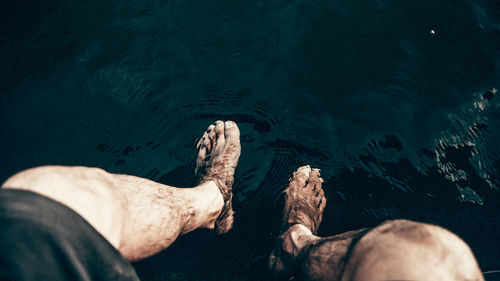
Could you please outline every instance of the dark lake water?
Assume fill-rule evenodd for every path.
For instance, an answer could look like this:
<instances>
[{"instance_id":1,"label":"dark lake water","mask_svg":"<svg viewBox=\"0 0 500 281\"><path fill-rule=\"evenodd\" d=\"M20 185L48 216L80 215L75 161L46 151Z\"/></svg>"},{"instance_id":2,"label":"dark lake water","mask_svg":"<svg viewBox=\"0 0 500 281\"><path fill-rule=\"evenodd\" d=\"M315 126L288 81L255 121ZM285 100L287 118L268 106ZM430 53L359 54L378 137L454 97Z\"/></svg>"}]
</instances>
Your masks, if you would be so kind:
<instances>
[{"instance_id":1,"label":"dark lake water","mask_svg":"<svg viewBox=\"0 0 500 281\"><path fill-rule=\"evenodd\" d=\"M1 182L15 172L34 166L52 164L98 166L111 172L133 174L171 185L194 186L195 141L212 121L220 119L237 121L242 135L242 154L236 174L235 193L236 224L228 235L216 237L203 230L183 237L167 250L135 265L141 280L267 280L264 264L278 230L282 204L281 193L296 167L307 164L321 168L328 202L320 234L326 236L361 227L373 226L386 219L405 218L439 224L459 234L473 249L484 272L500 269L500 131L500 4L497 0L417 1L362 0L358 1L166 1L50 1L26 2L9 0L0 11L0 120Z\"/></svg>"}]
</instances>

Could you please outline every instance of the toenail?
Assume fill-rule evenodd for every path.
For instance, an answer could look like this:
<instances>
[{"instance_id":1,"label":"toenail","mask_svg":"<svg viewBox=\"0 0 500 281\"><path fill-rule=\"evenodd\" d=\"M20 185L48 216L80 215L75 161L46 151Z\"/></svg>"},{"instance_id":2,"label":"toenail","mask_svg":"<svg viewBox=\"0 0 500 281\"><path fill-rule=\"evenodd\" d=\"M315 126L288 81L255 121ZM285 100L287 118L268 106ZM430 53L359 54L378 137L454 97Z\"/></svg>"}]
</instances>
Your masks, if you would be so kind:
<instances>
[{"instance_id":1,"label":"toenail","mask_svg":"<svg viewBox=\"0 0 500 281\"><path fill-rule=\"evenodd\" d=\"M230 128L234 126L233 122L226 122L225 124L226 128Z\"/></svg>"}]
</instances>

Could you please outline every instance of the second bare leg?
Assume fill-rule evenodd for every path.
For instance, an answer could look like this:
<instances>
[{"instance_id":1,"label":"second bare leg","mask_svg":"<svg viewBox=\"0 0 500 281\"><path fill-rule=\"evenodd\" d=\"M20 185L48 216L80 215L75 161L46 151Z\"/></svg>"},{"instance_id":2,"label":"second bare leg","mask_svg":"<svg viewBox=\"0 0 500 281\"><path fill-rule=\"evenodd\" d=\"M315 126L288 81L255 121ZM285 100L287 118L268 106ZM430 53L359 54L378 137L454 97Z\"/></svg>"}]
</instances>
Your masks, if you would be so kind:
<instances>
[{"instance_id":1,"label":"second bare leg","mask_svg":"<svg viewBox=\"0 0 500 281\"><path fill-rule=\"evenodd\" d=\"M316 236L317 231L321 222L323 212L326 202L322 188L322 180L318 169L312 169L308 166L298 168L294 174L288 187L285 191L285 204L282 223L282 232L269 259L269 267L272 272L286 278L293 276L301 276L307 280L339 280L349 248L353 240L361 236L364 230L353 231L330 237L324 238Z\"/></svg>"},{"instance_id":2,"label":"second bare leg","mask_svg":"<svg viewBox=\"0 0 500 281\"><path fill-rule=\"evenodd\" d=\"M324 205L316 202L323 202L318 170L312 170L307 166L298 169L286 191L282 233L270 257L269 264L271 271L290 277L299 275L305 280L343 280L468 280L483 281L484 279L473 254L467 244L454 234L440 227L432 225L405 220L388 221L373 229L352 231L331 237L322 238L315 235L322 217Z\"/></svg>"}]
</instances>

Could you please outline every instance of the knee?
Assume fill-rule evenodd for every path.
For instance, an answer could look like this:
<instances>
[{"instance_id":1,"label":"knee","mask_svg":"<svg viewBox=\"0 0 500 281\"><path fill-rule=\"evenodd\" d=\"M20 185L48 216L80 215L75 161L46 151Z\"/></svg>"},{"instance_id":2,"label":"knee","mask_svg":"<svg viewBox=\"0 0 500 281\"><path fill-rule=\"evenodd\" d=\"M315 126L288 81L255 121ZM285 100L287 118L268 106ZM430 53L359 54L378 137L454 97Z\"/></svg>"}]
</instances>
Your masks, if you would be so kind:
<instances>
[{"instance_id":1,"label":"knee","mask_svg":"<svg viewBox=\"0 0 500 281\"><path fill-rule=\"evenodd\" d=\"M385 222L368 233L359 241L352 251L345 269L342 280L355 280L378 279L446 280L484 280L476 260L468 245L456 235L441 227L433 225L404 220L394 220Z\"/></svg>"},{"instance_id":2,"label":"knee","mask_svg":"<svg viewBox=\"0 0 500 281\"><path fill-rule=\"evenodd\" d=\"M55 179L59 175L58 170L55 166L40 166L24 170L15 174L10 177L2 184L2 188L15 188L28 189L34 186L44 185L47 181Z\"/></svg>"}]
</instances>

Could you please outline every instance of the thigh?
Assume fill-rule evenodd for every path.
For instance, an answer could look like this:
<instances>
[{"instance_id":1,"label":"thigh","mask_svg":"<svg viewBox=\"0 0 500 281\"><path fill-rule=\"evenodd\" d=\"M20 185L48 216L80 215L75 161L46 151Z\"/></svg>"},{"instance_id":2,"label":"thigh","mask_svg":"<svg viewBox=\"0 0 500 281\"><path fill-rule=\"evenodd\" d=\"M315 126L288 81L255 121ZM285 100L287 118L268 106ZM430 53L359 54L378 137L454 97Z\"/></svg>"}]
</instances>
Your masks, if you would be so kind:
<instances>
[{"instance_id":1,"label":"thigh","mask_svg":"<svg viewBox=\"0 0 500 281\"><path fill-rule=\"evenodd\" d=\"M468 245L456 235L441 227L433 225L405 220L394 220L385 222L364 235L353 248L348 258L341 280L467 280L484 280L476 260Z\"/></svg>"},{"instance_id":2,"label":"thigh","mask_svg":"<svg viewBox=\"0 0 500 281\"><path fill-rule=\"evenodd\" d=\"M0 191L0 280L139 280L131 264L123 258L119 252L81 217L70 209L46 197L27 191L9 189Z\"/></svg>"}]
</instances>

